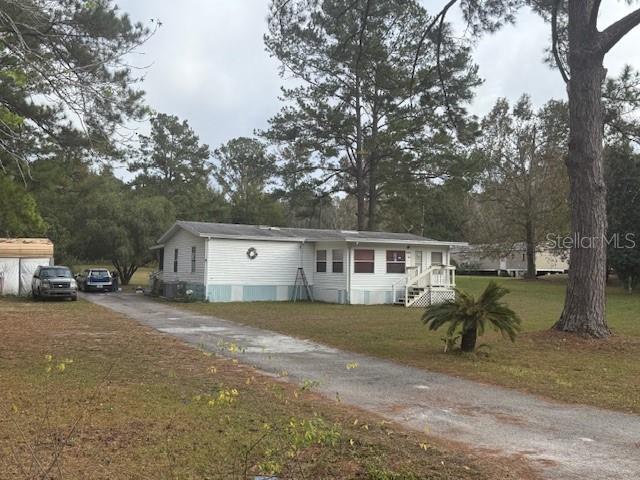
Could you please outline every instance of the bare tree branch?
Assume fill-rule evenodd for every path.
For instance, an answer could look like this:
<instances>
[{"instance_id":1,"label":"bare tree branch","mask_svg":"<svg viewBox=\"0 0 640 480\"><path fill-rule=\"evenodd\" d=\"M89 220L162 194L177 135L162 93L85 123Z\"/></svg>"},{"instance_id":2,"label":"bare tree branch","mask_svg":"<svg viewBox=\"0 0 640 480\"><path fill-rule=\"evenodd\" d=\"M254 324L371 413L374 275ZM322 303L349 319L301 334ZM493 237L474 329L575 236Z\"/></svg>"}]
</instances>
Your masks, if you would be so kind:
<instances>
[{"instance_id":1,"label":"bare tree branch","mask_svg":"<svg viewBox=\"0 0 640 480\"><path fill-rule=\"evenodd\" d=\"M427 37L434 27L439 22L440 18L446 16L447 11L458 1L456 0L450 0L437 15L433 18L431 22L425 29L419 41L417 46L413 64L412 68L411 81L411 85L410 90L412 90L416 71L418 62L420 57L422 48L427 38Z\"/></svg>"},{"instance_id":2,"label":"bare tree branch","mask_svg":"<svg viewBox=\"0 0 640 480\"><path fill-rule=\"evenodd\" d=\"M623 38L629 32L640 23L640 7L612 24L599 34L599 41L601 53L605 54Z\"/></svg>"},{"instance_id":3,"label":"bare tree branch","mask_svg":"<svg viewBox=\"0 0 640 480\"><path fill-rule=\"evenodd\" d=\"M552 30L552 50L554 59L557 66L564 82L567 83L569 82L569 77L566 70L558 49L558 26L557 24L559 7L561 0L555 0L553 7L552 14L551 24Z\"/></svg>"}]
</instances>

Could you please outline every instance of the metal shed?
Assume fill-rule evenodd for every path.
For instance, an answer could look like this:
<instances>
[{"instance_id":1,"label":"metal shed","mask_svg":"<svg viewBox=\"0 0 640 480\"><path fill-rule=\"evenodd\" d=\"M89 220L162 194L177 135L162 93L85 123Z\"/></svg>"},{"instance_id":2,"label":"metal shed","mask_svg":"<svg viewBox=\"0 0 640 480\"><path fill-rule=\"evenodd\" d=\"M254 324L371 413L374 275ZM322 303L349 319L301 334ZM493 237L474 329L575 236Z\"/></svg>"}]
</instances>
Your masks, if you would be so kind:
<instances>
[{"instance_id":1,"label":"metal shed","mask_svg":"<svg viewBox=\"0 0 640 480\"><path fill-rule=\"evenodd\" d=\"M48 239L44 238L0 238L0 295L26 295L30 294L32 276L36 268L41 265L53 265L54 244Z\"/></svg>"}]
</instances>

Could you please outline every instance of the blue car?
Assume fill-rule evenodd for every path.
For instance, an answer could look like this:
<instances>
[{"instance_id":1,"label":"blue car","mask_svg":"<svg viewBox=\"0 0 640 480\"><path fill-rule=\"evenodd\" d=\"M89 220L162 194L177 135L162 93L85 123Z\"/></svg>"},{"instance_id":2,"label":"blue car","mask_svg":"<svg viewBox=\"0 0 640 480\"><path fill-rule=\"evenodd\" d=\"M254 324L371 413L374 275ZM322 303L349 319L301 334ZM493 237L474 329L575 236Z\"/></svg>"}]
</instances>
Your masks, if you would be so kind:
<instances>
[{"instance_id":1,"label":"blue car","mask_svg":"<svg viewBox=\"0 0 640 480\"><path fill-rule=\"evenodd\" d=\"M109 270L102 268L94 268L92 269L87 269L78 276L78 285L81 291L88 292L109 292L113 291L113 280Z\"/></svg>"}]
</instances>

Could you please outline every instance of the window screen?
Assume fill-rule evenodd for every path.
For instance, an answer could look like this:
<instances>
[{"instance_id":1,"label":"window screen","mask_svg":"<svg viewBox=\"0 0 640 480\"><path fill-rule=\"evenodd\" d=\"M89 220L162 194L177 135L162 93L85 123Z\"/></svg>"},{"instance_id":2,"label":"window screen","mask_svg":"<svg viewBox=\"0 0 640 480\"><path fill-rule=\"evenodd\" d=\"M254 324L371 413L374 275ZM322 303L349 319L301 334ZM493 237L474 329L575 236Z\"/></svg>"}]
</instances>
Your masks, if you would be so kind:
<instances>
[{"instance_id":1,"label":"window screen","mask_svg":"<svg viewBox=\"0 0 640 480\"><path fill-rule=\"evenodd\" d=\"M356 249L354 252L354 273L374 273L375 264L374 263L375 254L374 250Z\"/></svg>"},{"instance_id":2,"label":"window screen","mask_svg":"<svg viewBox=\"0 0 640 480\"><path fill-rule=\"evenodd\" d=\"M388 250L386 253L387 269L387 273L405 273L406 252L401 250Z\"/></svg>"},{"instance_id":3,"label":"window screen","mask_svg":"<svg viewBox=\"0 0 640 480\"><path fill-rule=\"evenodd\" d=\"M332 252L332 273L343 273L344 267L343 254L344 254L343 250L337 250L333 249Z\"/></svg>"},{"instance_id":4,"label":"window screen","mask_svg":"<svg viewBox=\"0 0 640 480\"><path fill-rule=\"evenodd\" d=\"M316 253L316 272L323 273L327 271L327 251L325 250L317 250Z\"/></svg>"}]
</instances>

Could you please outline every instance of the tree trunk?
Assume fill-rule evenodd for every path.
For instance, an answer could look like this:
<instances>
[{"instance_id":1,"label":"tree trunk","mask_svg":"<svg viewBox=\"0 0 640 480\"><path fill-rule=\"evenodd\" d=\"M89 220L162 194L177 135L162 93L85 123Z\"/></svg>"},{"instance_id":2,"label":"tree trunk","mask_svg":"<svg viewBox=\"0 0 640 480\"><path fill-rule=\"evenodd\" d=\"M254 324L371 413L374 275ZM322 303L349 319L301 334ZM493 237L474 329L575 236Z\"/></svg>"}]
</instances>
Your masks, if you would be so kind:
<instances>
[{"instance_id":1,"label":"tree trunk","mask_svg":"<svg viewBox=\"0 0 640 480\"><path fill-rule=\"evenodd\" d=\"M601 90L606 73L602 65L603 54L594 42L596 35L590 22L590 10L580 1L574 0L569 3L569 54L570 80L568 86L570 118L570 133L567 166L570 182L571 227L573 244L570 255L570 267L564 309L560 319L553 327L557 330L598 338L603 338L611 335L605 319L606 253L605 237L607 224L606 211L606 190L603 175L603 122Z\"/></svg>"},{"instance_id":2,"label":"tree trunk","mask_svg":"<svg viewBox=\"0 0 640 480\"><path fill-rule=\"evenodd\" d=\"M362 109L360 95L360 81L358 76L356 76L356 128L356 189L357 211L357 231L364 231L366 227L366 198L367 194L365 172L365 158L362 123Z\"/></svg>"},{"instance_id":3,"label":"tree trunk","mask_svg":"<svg viewBox=\"0 0 640 480\"><path fill-rule=\"evenodd\" d=\"M526 278L531 279L536 279L537 275L535 255L536 255L535 228L532 221L528 219L526 227L526 255L527 267Z\"/></svg>"},{"instance_id":4,"label":"tree trunk","mask_svg":"<svg viewBox=\"0 0 640 480\"><path fill-rule=\"evenodd\" d=\"M379 115L376 107L374 106L372 114L371 129L371 135L369 141L368 168L369 168L368 181L368 198L369 202L368 207L368 231L374 231L378 230L378 217L377 215L378 203L378 129Z\"/></svg>"},{"instance_id":5,"label":"tree trunk","mask_svg":"<svg viewBox=\"0 0 640 480\"><path fill-rule=\"evenodd\" d=\"M369 160L369 191L368 198L369 202L368 207L368 222L367 229L370 231L374 231L378 229L377 214L377 203L378 198L377 183L377 167L375 155L370 153Z\"/></svg>"},{"instance_id":6,"label":"tree trunk","mask_svg":"<svg viewBox=\"0 0 640 480\"><path fill-rule=\"evenodd\" d=\"M131 279L135 273L138 269L138 266L134 264L130 264L120 265L120 263L116 261L112 261L113 265L118 273L120 285L125 286L129 285Z\"/></svg>"},{"instance_id":7,"label":"tree trunk","mask_svg":"<svg viewBox=\"0 0 640 480\"><path fill-rule=\"evenodd\" d=\"M357 230L362 231L366 230L366 186L363 178L359 176L356 180L356 190L357 212L356 214L357 218Z\"/></svg>"},{"instance_id":8,"label":"tree trunk","mask_svg":"<svg viewBox=\"0 0 640 480\"><path fill-rule=\"evenodd\" d=\"M461 350L464 352L472 352L475 350L477 339L477 328L472 328L474 329L469 329L463 332L461 340Z\"/></svg>"}]
</instances>

